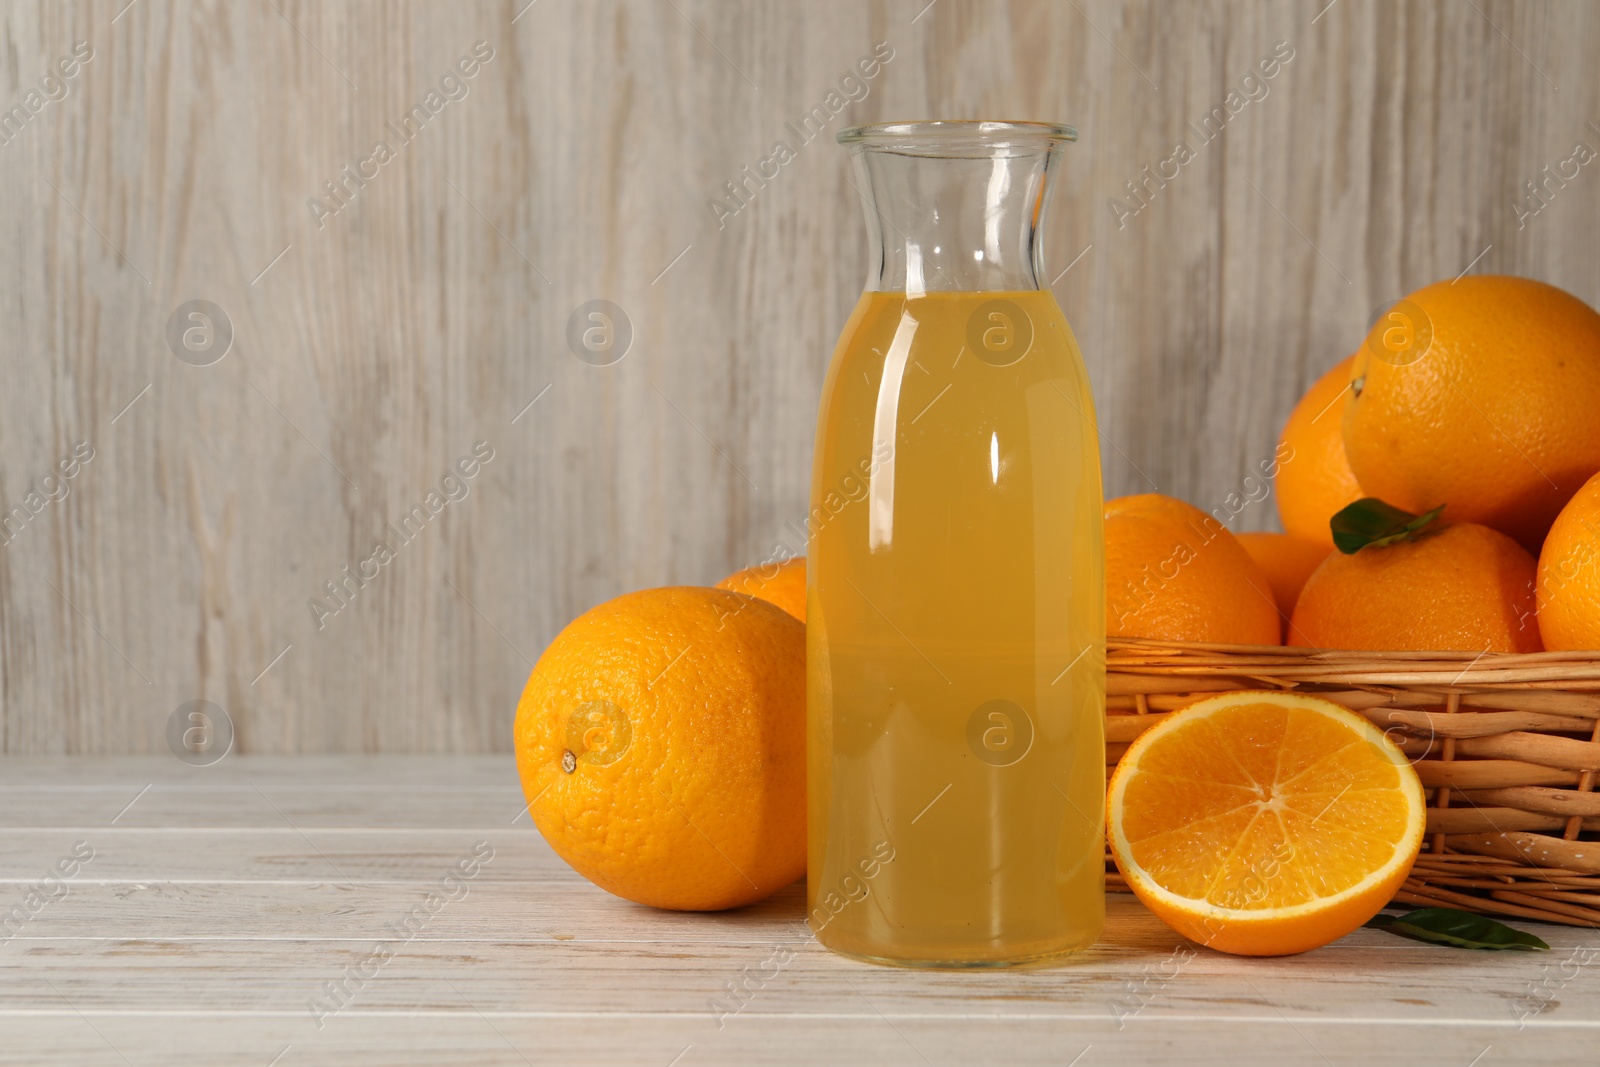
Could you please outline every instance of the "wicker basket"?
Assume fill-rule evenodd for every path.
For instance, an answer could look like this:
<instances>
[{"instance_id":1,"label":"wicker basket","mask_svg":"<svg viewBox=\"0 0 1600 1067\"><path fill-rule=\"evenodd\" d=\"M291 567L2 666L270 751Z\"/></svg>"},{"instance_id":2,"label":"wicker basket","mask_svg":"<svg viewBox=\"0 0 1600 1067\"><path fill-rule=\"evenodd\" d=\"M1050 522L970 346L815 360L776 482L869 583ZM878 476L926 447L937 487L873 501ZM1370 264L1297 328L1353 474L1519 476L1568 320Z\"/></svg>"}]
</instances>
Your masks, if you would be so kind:
<instances>
[{"instance_id":1,"label":"wicker basket","mask_svg":"<svg viewBox=\"0 0 1600 1067\"><path fill-rule=\"evenodd\" d=\"M1114 766L1134 738L1170 712L1205 694L1236 689L1276 688L1318 694L1373 720L1412 760L1428 795L1428 842L1396 901L1423 906L1445 906L1572 925L1600 927L1600 793L1594 790L1600 765L1600 653L1502 654L1326 651L1272 646L1210 645L1113 638L1108 647L1107 763ZM1108 863L1109 888L1124 888Z\"/></svg>"}]
</instances>

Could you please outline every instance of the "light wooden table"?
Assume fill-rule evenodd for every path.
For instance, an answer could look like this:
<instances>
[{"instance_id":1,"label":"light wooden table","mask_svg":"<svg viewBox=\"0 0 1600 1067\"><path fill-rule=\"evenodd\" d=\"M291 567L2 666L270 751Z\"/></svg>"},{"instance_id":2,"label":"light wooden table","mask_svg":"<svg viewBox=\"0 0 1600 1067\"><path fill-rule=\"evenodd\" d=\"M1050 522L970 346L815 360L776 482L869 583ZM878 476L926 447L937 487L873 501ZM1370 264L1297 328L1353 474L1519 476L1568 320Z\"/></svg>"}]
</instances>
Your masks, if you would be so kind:
<instances>
[{"instance_id":1,"label":"light wooden table","mask_svg":"<svg viewBox=\"0 0 1600 1067\"><path fill-rule=\"evenodd\" d=\"M686 1067L703 1063L1076 1064L1183 1062L1225 1064L1594 1064L1600 1061L1600 933L1531 924L1554 948L1545 954L1482 953L1425 946L1367 929L1301 958L1248 961L1188 947L1130 898L1113 894L1104 941L1073 964L1048 970L931 974L862 965L825 952L803 929L800 886L737 914L689 915L650 911L611 897L578 878L548 850L524 813L510 757L230 758L204 769L167 759L0 759L0 924L0 1022L0 1064L186 1064L297 1067L307 1064L607 1063ZM63 858L72 877L45 877Z\"/></svg>"}]
</instances>

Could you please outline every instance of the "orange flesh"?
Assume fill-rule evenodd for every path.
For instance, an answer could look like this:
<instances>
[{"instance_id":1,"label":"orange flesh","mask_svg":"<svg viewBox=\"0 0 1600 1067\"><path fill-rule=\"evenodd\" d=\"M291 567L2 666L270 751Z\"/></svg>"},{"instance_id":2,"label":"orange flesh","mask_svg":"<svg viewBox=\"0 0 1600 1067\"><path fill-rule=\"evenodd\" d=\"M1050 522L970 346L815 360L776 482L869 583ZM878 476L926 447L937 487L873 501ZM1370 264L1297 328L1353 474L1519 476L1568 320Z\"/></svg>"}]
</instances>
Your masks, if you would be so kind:
<instances>
[{"instance_id":1,"label":"orange flesh","mask_svg":"<svg viewBox=\"0 0 1600 1067\"><path fill-rule=\"evenodd\" d=\"M1409 847L1416 813L1401 780L1407 769L1376 743L1320 712L1262 702L1237 704L1180 724L1144 753L1129 773L1121 800L1121 827L1131 860L1157 885L1182 898L1225 909L1266 910L1306 905L1354 888Z\"/></svg>"}]
</instances>

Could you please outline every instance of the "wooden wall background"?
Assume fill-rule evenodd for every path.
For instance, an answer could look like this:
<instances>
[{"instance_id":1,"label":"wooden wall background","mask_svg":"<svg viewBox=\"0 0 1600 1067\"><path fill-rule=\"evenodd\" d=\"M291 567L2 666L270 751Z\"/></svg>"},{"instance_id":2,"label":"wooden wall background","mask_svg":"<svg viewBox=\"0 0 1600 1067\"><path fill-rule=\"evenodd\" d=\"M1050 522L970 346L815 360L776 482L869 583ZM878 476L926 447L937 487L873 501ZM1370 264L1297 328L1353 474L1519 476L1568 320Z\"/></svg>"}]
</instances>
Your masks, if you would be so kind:
<instances>
[{"instance_id":1,"label":"wooden wall background","mask_svg":"<svg viewBox=\"0 0 1600 1067\"><path fill-rule=\"evenodd\" d=\"M241 752L505 751L514 702L533 659L566 620L596 602L645 584L706 583L764 556L804 514L816 399L832 343L864 278L863 224L832 129L859 121L926 116L1055 118L1077 124L1049 234L1055 289L1086 351L1107 438L1107 491L1163 490L1213 508L1268 454L1293 400L1316 375L1353 349L1379 307L1419 285L1464 271L1528 273L1600 303L1600 164L1588 165L1535 216L1518 218L1524 184L1600 137L1600 7L1586 1L982 2L967 0L736 4L681 0L314 4L301 0L13 2L0 15L0 107L24 106L50 66L84 40L94 57L0 149L0 503L12 509L81 441L95 454L0 550L0 752L159 752L174 708L204 698L228 710ZM707 202L882 40L895 52L859 101L720 230ZM307 605L482 440L494 451L469 488L319 630ZM307 204L481 40L494 58L320 230ZM1295 55L1215 140L1121 229L1109 204L1282 41ZM603 368L579 361L563 340L572 309L600 297L624 307L635 336L624 360ZM194 298L215 302L233 323L232 351L211 367L181 363L164 340L173 309ZM1241 513L1239 528L1272 527L1270 502Z\"/></svg>"}]
</instances>

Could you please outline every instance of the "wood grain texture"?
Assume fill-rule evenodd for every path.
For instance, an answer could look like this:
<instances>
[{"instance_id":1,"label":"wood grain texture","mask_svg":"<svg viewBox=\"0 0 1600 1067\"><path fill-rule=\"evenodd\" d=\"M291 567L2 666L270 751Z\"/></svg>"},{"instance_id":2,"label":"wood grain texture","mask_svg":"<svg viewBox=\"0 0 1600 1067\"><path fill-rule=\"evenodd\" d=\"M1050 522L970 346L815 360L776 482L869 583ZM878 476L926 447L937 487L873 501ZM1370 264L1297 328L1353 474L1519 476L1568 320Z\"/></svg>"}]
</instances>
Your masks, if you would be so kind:
<instances>
[{"instance_id":1,"label":"wood grain texture","mask_svg":"<svg viewBox=\"0 0 1600 1067\"><path fill-rule=\"evenodd\" d=\"M1128 895L1111 894L1103 941L1066 965L1044 969L962 973L918 972L855 963L821 949L804 929L801 885L744 910L700 915L641 909L590 886L551 853L526 819L503 819L521 800L514 780L484 774L503 760L447 756L354 759L238 757L198 772L165 758L71 762L0 757L0 917L8 914L56 859L86 841L94 855L25 921L0 928L0 1064L271 1064L441 1063L770 1064L833 1062L885 1064L1130 1062L1232 1065L1389 1062L1467 1064L1490 1047L1495 1064L1589 1063L1600 1022L1600 994L1589 979L1591 931L1527 923L1553 946L1550 954L1468 952L1420 944L1366 928L1299 958L1243 959L1188 946ZM396 928L440 886L441 873L483 841L493 856L427 919ZM347 1005L320 1021L309 1006L333 982L347 983ZM743 982L743 1009L718 1016L730 984ZM396 782L417 781L416 796L397 798Z\"/></svg>"},{"instance_id":2,"label":"wood grain texture","mask_svg":"<svg viewBox=\"0 0 1600 1067\"><path fill-rule=\"evenodd\" d=\"M160 753L167 719L180 702L206 698L231 714L240 753L506 751L511 710L534 657L567 620L598 601L646 584L708 583L787 544L805 512L816 402L831 347L865 275L860 207L832 132L846 123L918 116L1060 118L1081 128L1056 194L1048 248L1054 284L1088 358L1104 432L1108 493L1156 489L1217 509L1269 455L1290 405L1313 378L1353 349L1378 307L1419 285L1468 270L1530 274L1600 302L1600 173L1587 166L1534 216L1518 218L1524 186L1583 142L1600 149L1600 9L1583 0L1435 2L985 3L972 0L717 4L696 0L334 4L18 0L0 12L0 111L22 105L56 59L86 41L94 56L0 148L0 508L10 511L81 441L95 456L0 547L0 752ZM866 92L731 218L706 206L882 40L895 50ZM320 629L307 602L362 561L480 440L495 457ZM572 311L593 298L617 302L634 331L627 357L605 368L577 360L564 340ZM188 366L167 349L167 320L192 299L214 301L233 324L233 348L214 366ZM388 131L482 40L494 55L408 143ZM394 152L335 214L316 219L307 203L386 138ZM1109 204L1187 137L1196 156L1131 216ZM1203 146L1190 128L1236 91L1257 93ZM1241 82L1281 41L1294 53L1261 91ZM1252 503L1233 522L1244 530L1274 525L1271 503Z\"/></svg>"}]
</instances>

